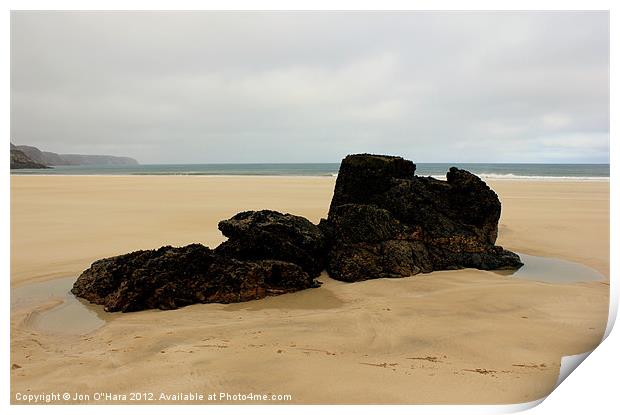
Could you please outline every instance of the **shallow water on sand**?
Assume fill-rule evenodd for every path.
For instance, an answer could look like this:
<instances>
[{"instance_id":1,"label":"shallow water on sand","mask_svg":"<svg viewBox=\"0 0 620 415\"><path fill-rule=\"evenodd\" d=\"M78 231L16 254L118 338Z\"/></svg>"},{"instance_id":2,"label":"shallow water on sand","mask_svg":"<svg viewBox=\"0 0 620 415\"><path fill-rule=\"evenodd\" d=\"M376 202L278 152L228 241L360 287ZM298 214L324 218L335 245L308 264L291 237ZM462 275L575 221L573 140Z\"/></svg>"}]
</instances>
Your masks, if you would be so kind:
<instances>
[{"instance_id":1,"label":"shallow water on sand","mask_svg":"<svg viewBox=\"0 0 620 415\"><path fill-rule=\"evenodd\" d=\"M552 283L570 283L594 281L601 281L606 280L604 276L594 269L582 264L555 258L541 257L518 253L524 266L517 270L507 270L495 271L498 273L504 275L512 276L516 278Z\"/></svg>"},{"instance_id":2,"label":"shallow water on sand","mask_svg":"<svg viewBox=\"0 0 620 415\"><path fill-rule=\"evenodd\" d=\"M62 334L83 335L98 329L118 315L117 313L108 313L104 311L102 306L91 304L74 296L70 291L76 278L68 277L21 286L11 290L11 310L37 307L55 301L59 303L47 309L40 309L32 313L27 323L34 328L43 332ZM582 264L553 258L541 257L524 254L518 254L525 265L516 271L509 270L495 271L499 274L517 278L552 283L569 283L605 280L604 276L593 269ZM328 291L319 288L282 296L288 299L275 297L264 300L229 305L228 310L258 310L271 307L278 308L290 303L290 299L295 298L302 303L314 304L314 301L308 301L309 297L325 295ZM335 304L340 305L340 300L334 299Z\"/></svg>"},{"instance_id":3,"label":"shallow water on sand","mask_svg":"<svg viewBox=\"0 0 620 415\"><path fill-rule=\"evenodd\" d=\"M40 331L53 333L83 335L102 327L105 323L113 318L114 314L106 313L102 306L91 304L74 296L70 291L76 279L75 276L25 285L11 290L11 310L36 306L53 301L61 303L46 310L38 310L32 313L29 319L28 324Z\"/></svg>"}]
</instances>

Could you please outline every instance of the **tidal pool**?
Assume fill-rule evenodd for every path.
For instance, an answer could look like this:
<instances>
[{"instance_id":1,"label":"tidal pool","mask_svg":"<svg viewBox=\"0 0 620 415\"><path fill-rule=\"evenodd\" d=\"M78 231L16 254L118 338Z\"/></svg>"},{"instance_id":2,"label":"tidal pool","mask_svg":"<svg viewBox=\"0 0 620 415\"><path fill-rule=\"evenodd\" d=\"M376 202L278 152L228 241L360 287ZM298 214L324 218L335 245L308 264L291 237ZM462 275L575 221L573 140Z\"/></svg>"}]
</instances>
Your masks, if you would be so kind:
<instances>
[{"instance_id":1,"label":"tidal pool","mask_svg":"<svg viewBox=\"0 0 620 415\"><path fill-rule=\"evenodd\" d=\"M570 283L594 281L601 281L606 280L604 276L594 269L582 264L556 258L542 257L518 253L524 266L517 270L502 270L497 272L503 275L508 275L517 278L544 282L553 283Z\"/></svg>"},{"instance_id":2,"label":"tidal pool","mask_svg":"<svg viewBox=\"0 0 620 415\"><path fill-rule=\"evenodd\" d=\"M95 305L74 296L70 291L76 277L67 277L24 285L11 290L11 310L34 307L55 300L62 302L46 310L37 310L33 312L29 320L30 325L40 331L45 332L80 335L89 333L101 327L108 321L113 318L114 314L105 312L102 306Z\"/></svg>"}]
</instances>

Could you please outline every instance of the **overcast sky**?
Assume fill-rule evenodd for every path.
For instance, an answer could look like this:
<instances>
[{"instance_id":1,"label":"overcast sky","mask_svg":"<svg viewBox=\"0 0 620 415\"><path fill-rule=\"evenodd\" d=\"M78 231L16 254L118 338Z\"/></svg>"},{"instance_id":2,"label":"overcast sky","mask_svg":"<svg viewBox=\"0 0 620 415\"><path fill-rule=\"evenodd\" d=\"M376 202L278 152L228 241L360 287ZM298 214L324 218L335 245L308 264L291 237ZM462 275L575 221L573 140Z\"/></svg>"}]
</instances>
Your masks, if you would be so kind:
<instances>
[{"instance_id":1,"label":"overcast sky","mask_svg":"<svg viewBox=\"0 0 620 415\"><path fill-rule=\"evenodd\" d=\"M11 138L15 144L28 144L59 153L130 155L143 163L273 162L338 162L345 154L364 152L402 155L419 162L609 162L609 16L607 12L535 12L11 12Z\"/></svg>"}]
</instances>

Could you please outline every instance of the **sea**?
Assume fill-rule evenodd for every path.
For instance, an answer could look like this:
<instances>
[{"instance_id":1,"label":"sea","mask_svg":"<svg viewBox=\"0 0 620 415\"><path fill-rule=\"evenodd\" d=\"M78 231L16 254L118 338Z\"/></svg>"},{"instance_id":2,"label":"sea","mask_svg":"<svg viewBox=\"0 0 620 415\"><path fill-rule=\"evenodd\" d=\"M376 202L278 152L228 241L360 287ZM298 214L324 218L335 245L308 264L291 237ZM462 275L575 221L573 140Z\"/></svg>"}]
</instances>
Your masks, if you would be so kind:
<instances>
[{"instance_id":1,"label":"sea","mask_svg":"<svg viewBox=\"0 0 620 415\"><path fill-rule=\"evenodd\" d=\"M11 174L18 175L167 175L214 176L337 176L340 163L245 163L243 164L147 164L127 166L56 166L50 169L27 169L11 170ZM444 179L449 168L453 166L470 171L484 179L501 180L512 180L605 181L610 179L610 164L560 164L454 163L417 163L416 172L417 176L429 176Z\"/></svg>"}]
</instances>

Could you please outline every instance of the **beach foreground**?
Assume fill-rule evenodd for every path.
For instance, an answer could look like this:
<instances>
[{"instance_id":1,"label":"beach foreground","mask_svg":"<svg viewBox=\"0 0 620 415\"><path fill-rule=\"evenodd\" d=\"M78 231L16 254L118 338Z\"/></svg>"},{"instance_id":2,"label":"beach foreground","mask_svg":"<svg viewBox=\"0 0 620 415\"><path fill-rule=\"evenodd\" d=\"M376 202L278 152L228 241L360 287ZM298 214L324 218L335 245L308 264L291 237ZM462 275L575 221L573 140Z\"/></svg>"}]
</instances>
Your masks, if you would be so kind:
<instances>
[{"instance_id":1,"label":"beach foreground","mask_svg":"<svg viewBox=\"0 0 620 415\"><path fill-rule=\"evenodd\" d=\"M588 352L600 342L607 320L609 281L609 182L587 182L489 181L503 203L498 244L515 252L566 259L590 266L608 278L603 282L553 284L523 280L479 270L444 271L401 279L386 279L346 284L322 275L320 288L245 303L195 305L176 310L111 315L104 327L85 335L60 334L32 324L38 314L60 302L56 299L11 310L11 372L12 402L17 394L68 392L92 397L96 393L153 393L156 400L163 393L202 393L206 403L236 403L232 400L206 400L208 394L290 394L292 403L517 403L539 399L551 391L557 379L561 356ZM34 282L78 275L96 259L136 250L198 242L213 247L223 240L216 223L243 210L273 209L306 217L315 223L326 215L336 179L327 177L89 176L11 176L11 287L18 288Z\"/></svg>"}]
</instances>

